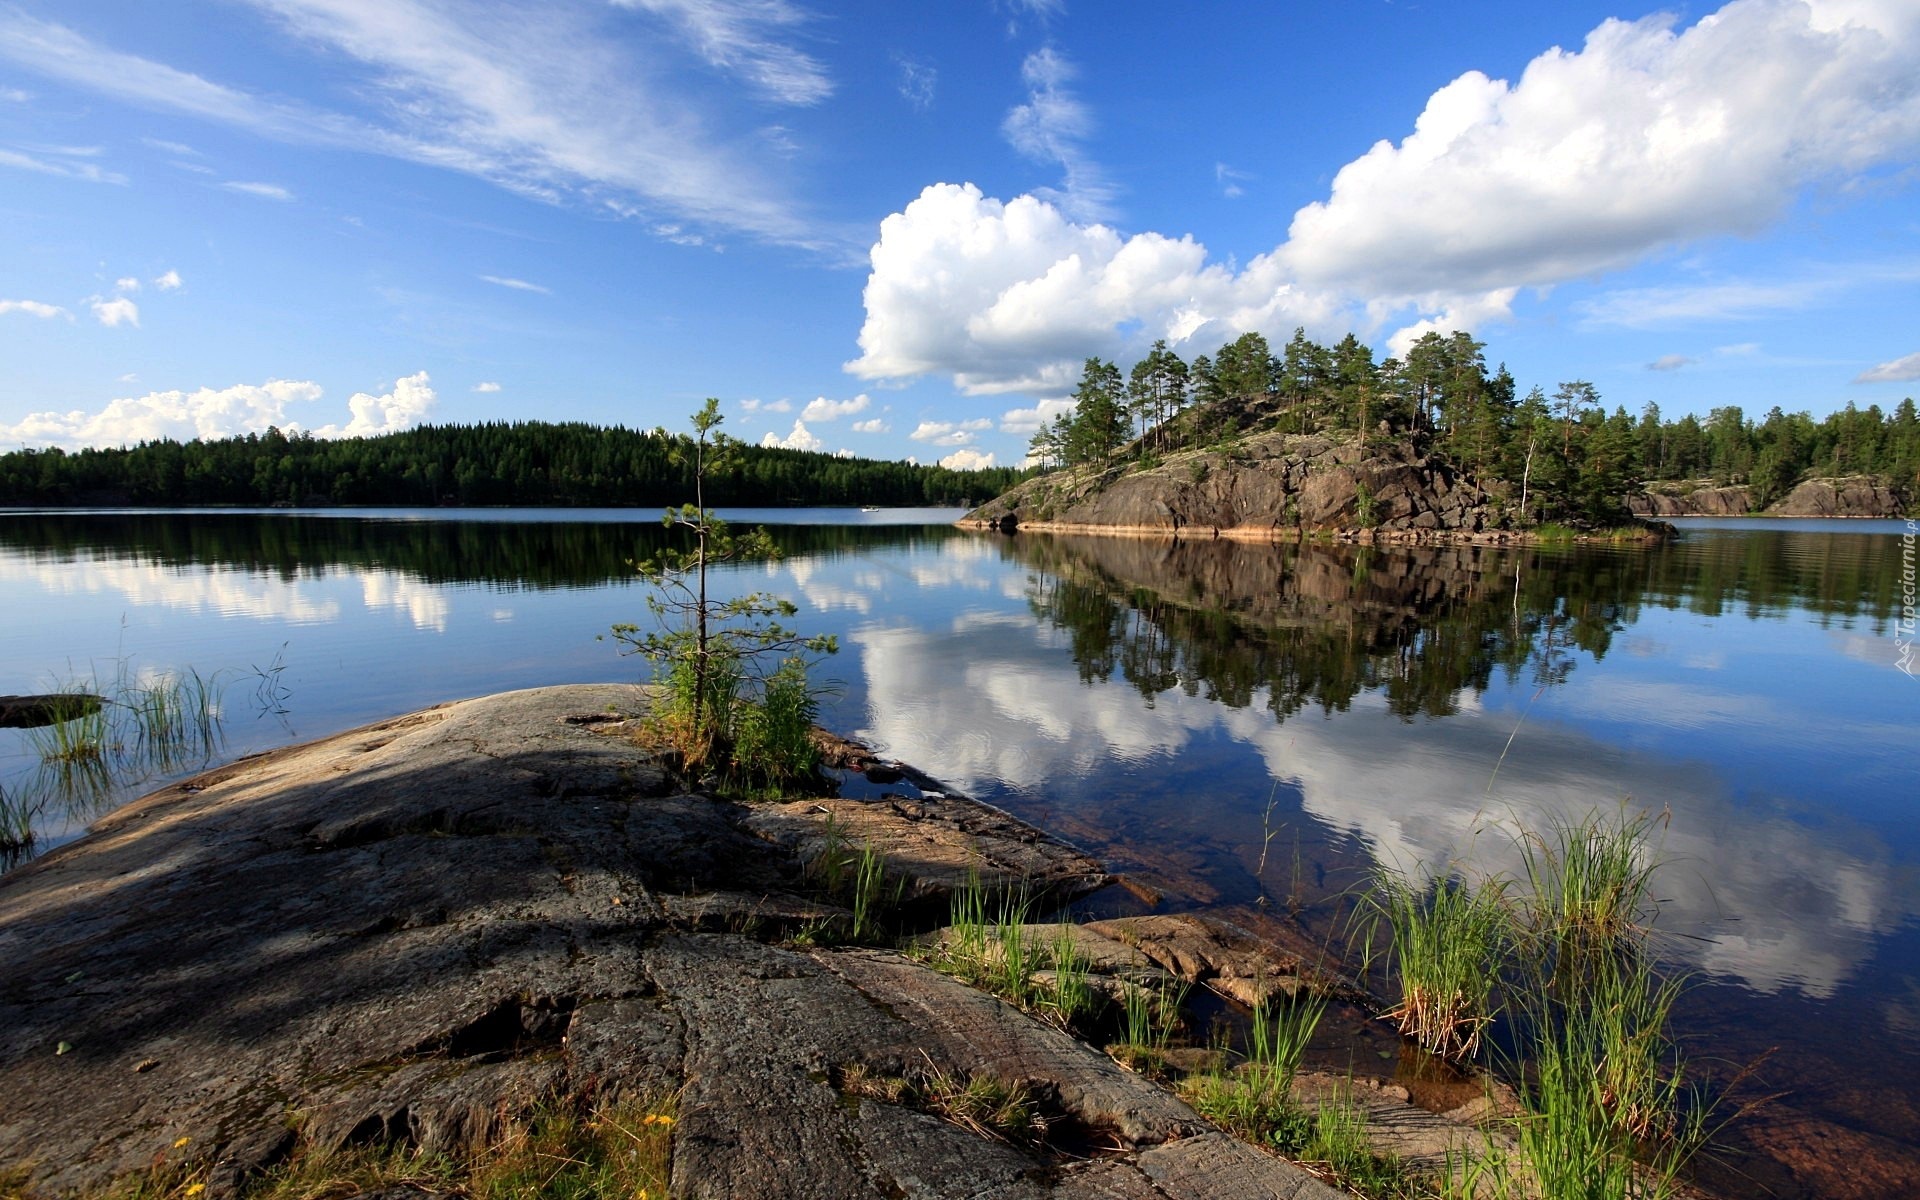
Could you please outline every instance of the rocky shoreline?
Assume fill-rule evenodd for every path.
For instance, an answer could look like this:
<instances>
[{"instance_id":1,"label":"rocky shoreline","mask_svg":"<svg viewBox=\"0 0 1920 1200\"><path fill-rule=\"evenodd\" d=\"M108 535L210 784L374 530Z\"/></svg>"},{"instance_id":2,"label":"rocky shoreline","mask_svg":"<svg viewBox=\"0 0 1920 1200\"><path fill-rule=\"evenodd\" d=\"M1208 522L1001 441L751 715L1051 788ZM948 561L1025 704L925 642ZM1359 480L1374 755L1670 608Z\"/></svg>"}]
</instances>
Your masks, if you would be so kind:
<instances>
[{"instance_id":1,"label":"rocky shoreline","mask_svg":"<svg viewBox=\"0 0 1920 1200\"><path fill-rule=\"evenodd\" d=\"M1065 469L1032 478L962 517L962 528L1011 532L1017 529L1112 536L1259 541L1328 540L1354 544L1429 545L1520 545L1543 540L1535 529L1523 528L1510 499L1490 492L1440 459L1419 455L1400 442L1371 446L1319 436L1268 432L1244 436L1231 446L1180 450L1149 466ZM1640 531L1606 530L1591 535L1602 540L1664 540L1673 536L1671 527L1645 521Z\"/></svg>"},{"instance_id":2,"label":"rocky shoreline","mask_svg":"<svg viewBox=\"0 0 1920 1200\"><path fill-rule=\"evenodd\" d=\"M812 869L833 847L872 845L908 907L939 913L960 886L1065 901L1113 882L1097 861L1006 814L919 780L887 791L888 770L853 751L843 760L869 796L742 803L690 790L627 733L645 694L633 687L579 684L457 702L228 765L159 791L104 818L90 835L0 879L0 956L22 966L0 985L0 1177L30 1196L99 1190L172 1156L218 1198L287 1160L362 1145L456 1154L484 1145L538 1105L619 1094L675 1094L671 1193L677 1196L1329 1197L1337 1194L1300 1167L1220 1133L1168 1091L1052 1025L899 952L843 943L848 907L821 891ZM1171 916L1074 929L1114 978L1152 971L1248 998L1300 965L1204 920ZM850 1082L915 1074L1019 1084L1044 1110L1047 1138L1013 1143ZM1408 1153L1438 1155L1480 1134L1403 1104L1404 1094L1374 1086L1361 1098L1381 1132Z\"/></svg>"},{"instance_id":3,"label":"rocky shoreline","mask_svg":"<svg viewBox=\"0 0 1920 1200\"><path fill-rule=\"evenodd\" d=\"M1788 518L1844 518L1877 519L1899 518L1911 509L1910 499L1882 476L1858 476L1807 480L1794 487L1787 495L1756 512L1751 488L1744 486L1716 486L1709 480L1654 485L1627 498L1630 511L1643 518L1698 516L1764 516Z\"/></svg>"}]
</instances>

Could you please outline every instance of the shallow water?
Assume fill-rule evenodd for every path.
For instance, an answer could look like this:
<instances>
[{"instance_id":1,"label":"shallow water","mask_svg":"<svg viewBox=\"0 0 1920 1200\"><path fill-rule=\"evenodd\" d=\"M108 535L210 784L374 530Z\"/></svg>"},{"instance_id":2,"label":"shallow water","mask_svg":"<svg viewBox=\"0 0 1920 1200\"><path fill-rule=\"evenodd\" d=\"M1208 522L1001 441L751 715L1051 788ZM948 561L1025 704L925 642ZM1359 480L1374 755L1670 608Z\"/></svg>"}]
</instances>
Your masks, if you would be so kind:
<instances>
[{"instance_id":1,"label":"shallow water","mask_svg":"<svg viewBox=\"0 0 1920 1200\"><path fill-rule=\"evenodd\" d=\"M1890 1172L1920 1143L1920 720L1920 682L1897 670L1903 522L1688 522L1672 547L1373 548L964 535L942 523L959 514L811 510L773 530L788 557L729 575L729 587L777 591L800 604L799 628L841 636L825 720L974 795L1070 835L1177 906L1214 905L1333 937L1346 890L1368 863L1514 865L1513 830L1624 803L1669 813L1658 885L1664 953L1697 979L1685 1013L1694 1053L1728 1071L1769 1051L1759 1082L1792 1093L1774 1108L1862 1161L1878 1153ZM0 515L0 692L38 691L65 680L186 668L224 673L228 754L316 736L448 698L563 681L638 679L637 665L598 637L615 621L644 619L644 594L627 565L665 537L654 512L50 513ZM36 765L21 736L0 730L0 786L24 795ZM79 831L50 810L39 821L42 847ZM1769 1132L1769 1152L1792 1160L1801 1142ZM1757 1170L1788 1196L1800 1183Z\"/></svg>"}]
</instances>

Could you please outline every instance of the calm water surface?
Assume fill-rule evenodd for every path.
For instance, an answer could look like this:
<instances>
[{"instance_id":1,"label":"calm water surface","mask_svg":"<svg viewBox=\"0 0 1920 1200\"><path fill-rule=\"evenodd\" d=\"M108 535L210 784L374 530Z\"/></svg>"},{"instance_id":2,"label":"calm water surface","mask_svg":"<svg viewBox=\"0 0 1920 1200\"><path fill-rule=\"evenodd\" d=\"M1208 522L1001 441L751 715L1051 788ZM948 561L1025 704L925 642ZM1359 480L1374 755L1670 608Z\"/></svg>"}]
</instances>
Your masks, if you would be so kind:
<instances>
[{"instance_id":1,"label":"calm water surface","mask_svg":"<svg viewBox=\"0 0 1920 1200\"><path fill-rule=\"evenodd\" d=\"M1671 813L1658 885L1667 953L1698 980L1685 1015L1694 1055L1725 1070L1761 1057L1760 1082L1790 1092L1746 1138L1753 1172L1786 1196L1815 1190L1763 1161L1819 1153L1920 1167L1920 681L1896 669L1904 522L1684 522L1684 540L1668 548L1377 549L964 535L946 526L957 511L736 513L772 521L789 557L730 575L729 586L789 595L805 631L841 635L824 722L1084 844L1179 906L1290 920L1325 938L1366 863L1513 865L1511 828L1626 803ZM0 693L35 692L67 680L194 669L224 672L229 754L317 736L449 698L558 682L636 680L639 667L598 637L615 621L645 619L644 594L625 565L664 537L652 511L0 514ZM19 733L0 730L0 787L28 795L37 761ZM75 835L81 824L47 811L37 821L42 847ZM251 701L269 678L286 701L278 716Z\"/></svg>"}]
</instances>

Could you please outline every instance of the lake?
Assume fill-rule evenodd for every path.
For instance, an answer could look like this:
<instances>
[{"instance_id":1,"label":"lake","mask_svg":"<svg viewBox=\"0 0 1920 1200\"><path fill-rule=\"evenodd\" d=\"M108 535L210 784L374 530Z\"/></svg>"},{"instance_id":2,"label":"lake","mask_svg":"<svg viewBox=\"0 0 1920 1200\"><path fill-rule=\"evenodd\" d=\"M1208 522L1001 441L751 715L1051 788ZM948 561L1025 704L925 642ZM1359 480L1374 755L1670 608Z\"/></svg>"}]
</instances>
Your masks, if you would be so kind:
<instances>
[{"instance_id":1,"label":"lake","mask_svg":"<svg viewBox=\"0 0 1920 1200\"><path fill-rule=\"evenodd\" d=\"M1369 548L971 534L950 528L958 510L733 513L770 522L786 558L729 572L721 586L791 597L801 631L840 636L822 722L1079 843L1176 909L1204 907L1252 925L1287 924L1335 945L1352 889L1369 864L1515 866L1514 831L1627 804L1663 813L1662 951L1694 980L1681 1015L1691 1055L1722 1078L1759 1063L1740 1096L1785 1095L1735 1127L1727 1179L1747 1175L1784 1195L1903 1195L1920 1170L1920 682L1899 667L1907 522L1685 521L1682 541L1665 547ZM644 591L626 564L665 537L652 511L342 511L0 513L0 693L39 692L66 682L195 670L223 684L226 756L307 739L447 699L556 682L638 680L641 667L601 637L615 621L645 621ZM15 799L33 795L40 760L22 731L0 731L0 785ZM45 808L35 820L40 850L78 834L85 818ZM1393 1053L1378 1029L1348 1033L1325 1054ZM1141 911L1116 889L1089 907Z\"/></svg>"}]
</instances>

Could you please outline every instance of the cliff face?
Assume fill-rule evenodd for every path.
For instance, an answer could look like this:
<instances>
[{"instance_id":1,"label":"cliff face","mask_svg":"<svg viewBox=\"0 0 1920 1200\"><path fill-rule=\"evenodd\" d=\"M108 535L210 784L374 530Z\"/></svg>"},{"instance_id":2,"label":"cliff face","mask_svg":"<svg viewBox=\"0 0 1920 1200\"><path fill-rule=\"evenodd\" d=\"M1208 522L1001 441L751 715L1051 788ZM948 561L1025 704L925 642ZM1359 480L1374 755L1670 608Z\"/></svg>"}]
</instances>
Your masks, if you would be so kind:
<instances>
[{"instance_id":1,"label":"cliff face","mask_svg":"<svg viewBox=\"0 0 1920 1200\"><path fill-rule=\"evenodd\" d=\"M1075 529L1263 537L1297 531L1366 529L1412 538L1496 535L1510 528L1509 518L1496 498L1443 464L1416 456L1398 445L1362 449L1354 442L1337 443L1322 437L1271 433L1245 438L1229 449L1181 450L1151 468L1059 471L1030 480L968 515L963 523Z\"/></svg>"},{"instance_id":2,"label":"cliff face","mask_svg":"<svg viewBox=\"0 0 1920 1200\"><path fill-rule=\"evenodd\" d=\"M1800 484L1785 498L1766 510L1777 515L1815 517L1841 516L1846 517L1898 517L1908 508L1902 497L1884 479L1873 477L1851 478L1810 480Z\"/></svg>"},{"instance_id":3,"label":"cliff face","mask_svg":"<svg viewBox=\"0 0 1920 1200\"><path fill-rule=\"evenodd\" d=\"M1761 510L1764 515L1787 517L1841 517L1888 518L1901 516L1910 505L1907 496L1883 477L1857 476L1841 478L1815 479L1800 483L1785 497ZM1755 511L1748 487L1698 487L1694 485L1663 483L1627 497L1628 508L1637 516L1662 518L1676 516L1745 516Z\"/></svg>"}]
</instances>

